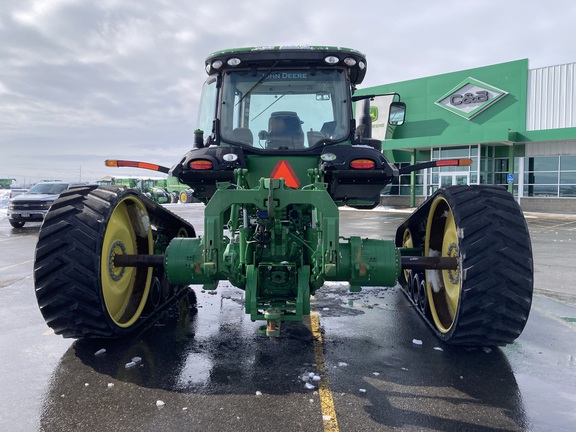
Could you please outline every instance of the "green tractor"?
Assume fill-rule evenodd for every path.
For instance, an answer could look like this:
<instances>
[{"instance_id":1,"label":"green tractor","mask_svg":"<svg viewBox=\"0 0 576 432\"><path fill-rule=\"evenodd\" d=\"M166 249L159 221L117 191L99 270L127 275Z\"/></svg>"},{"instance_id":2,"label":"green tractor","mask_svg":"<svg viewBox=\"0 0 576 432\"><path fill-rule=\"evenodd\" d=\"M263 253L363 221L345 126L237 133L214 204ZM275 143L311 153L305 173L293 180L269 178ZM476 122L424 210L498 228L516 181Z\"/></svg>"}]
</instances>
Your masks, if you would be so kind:
<instances>
[{"instance_id":1,"label":"green tractor","mask_svg":"<svg viewBox=\"0 0 576 432\"><path fill-rule=\"evenodd\" d=\"M114 186L134 189L139 191L147 197L160 204L163 204L173 202L173 197L167 188L167 179L163 177L139 177L133 176L123 177L107 176L95 182L98 186Z\"/></svg>"},{"instance_id":2,"label":"green tractor","mask_svg":"<svg viewBox=\"0 0 576 432\"><path fill-rule=\"evenodd\" d=\"M533 288L533 264L530 238L522 211L511 195L500 187L479 185L450 187L437 190L398 229L395 239L342 238L339 233L339 206L368 209L378 206L382 189L401 174L435 166L471 164L469 158L428 162L399 169L381 154L381 141L370 137L372 104L385 102L387 128L391 131L404 122L405 105L397 94L359 96L354 92L365 76L367 63L362 52L336 47L268 47L227 50L211 54L205 62L208 77L204 85L193 147L170 168L143 162L122 161L172 175L191 189L194 197L205 204L204 235L198 238L192 225L135 190L90 186L68 190L53 204L40 231L34 266L35 291L43 317L56 333L73 338L119 338L155 320L171 302L189 292L189 285L202 285L204 290L213 290L222 279L245 291L245 311L253 321L263 320L258 332L269 337L279 336L282 321L299 321L310 314L310 297L328 281L347 281L354 292L365 286L394 287L399 281L409 301L442 341L457 345L506 345L521 334L529 315Z\"/></svg>"},{"instance_id":3,"label":"green tractor","mask_svg":"<svg viewBox=\"0 0 576 432\"><path fill-rule=\"evenodd\" d=\"M188 185L180 183L176 177L169 175L166 177L154 178L136 177L132 176L128 177L124 177L106 176L95 182L101 186L119 186L128 187L140 190L148 197L161 204L166 203L176 203L180 202L187 203L195 201ZM109 167L126 167L148 169L168 173L168 168L160 167L158 165L143 162L119 160L106 160L105 165Z\"/></svg>"},{"instance_id":4,"label":"green tractor","mask_svg":"<svg viewBox=\"0 0 576 432\"><path fill-rule=\"evenodd\" d=\"M15 180L15 179L8 178L6 179L0 179L0 189L9 189Z\"/></svg>"}]
</instances>

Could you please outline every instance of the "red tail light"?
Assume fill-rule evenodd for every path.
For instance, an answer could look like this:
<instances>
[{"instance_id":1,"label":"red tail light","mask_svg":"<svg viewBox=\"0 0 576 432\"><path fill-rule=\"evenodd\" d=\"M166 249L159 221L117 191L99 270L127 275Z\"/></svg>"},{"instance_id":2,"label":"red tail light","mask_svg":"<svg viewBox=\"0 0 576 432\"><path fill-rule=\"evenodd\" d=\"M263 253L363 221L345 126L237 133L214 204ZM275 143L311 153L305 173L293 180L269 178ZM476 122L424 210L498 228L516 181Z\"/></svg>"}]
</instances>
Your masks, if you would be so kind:
<instances>
[{"instance_id":1,"label":"red tail light","mask_svg":"<svg viewBox=\"0 0 576 432\"><path fill-rule=\"evenodd\" d=\"M367 159L355 159L350 162L350 167L354 169L372 169L375 167L375 163L373 160Z\"/></svg>"},{"instance_id":2,"label":"red tail light","mask_svg":"<svg viewBox=\"0 0 576 432\"><path fill-rule=\"evenodd\" d=\"M213 165L211 161L202 159L198 159L190 162L189 165L190 168L196 170L209 170L213 169Z\"/></svg>"}]
</instances>

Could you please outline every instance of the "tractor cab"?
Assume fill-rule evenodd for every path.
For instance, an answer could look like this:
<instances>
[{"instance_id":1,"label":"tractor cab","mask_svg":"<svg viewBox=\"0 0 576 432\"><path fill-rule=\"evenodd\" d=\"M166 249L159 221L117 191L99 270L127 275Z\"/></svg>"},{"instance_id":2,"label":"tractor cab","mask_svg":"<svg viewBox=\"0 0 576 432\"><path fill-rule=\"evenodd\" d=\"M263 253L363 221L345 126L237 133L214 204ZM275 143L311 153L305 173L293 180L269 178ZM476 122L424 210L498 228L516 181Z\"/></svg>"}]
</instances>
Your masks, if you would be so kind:
<instances>
[{"instance_id":1,"label":"tractor cab","mask_svg":"<svg viewBox=\"0 0 576 432\"><path fill-rule=\"evenodd\" d=\"M204 85L199 116L199 128L205 132L204 145L231 145L245 148L250 152L317 152L322 146L354 140L355 124L353 117L353 95L357 84L361 83L366 72L366 60L364 55L355 50L330 47L274 47L241 49L216 52L206 59L206 70L209 76Z\"/></svg>"},{"instance_id":2,"label":"tractor cab","mask_svg":"<svg viewBox=\"0 0 576 432\"><path fill-rule=\"evenodd\" d=\"M367 199L370 206L375 206L380 190L397 175L397 168L388 163L380 151L381 140L371 138L370 103L384 95L389 124L399 125L403 123L405 107L397 94L360 96L354 95L357 85L363 81L366 71L366 58L362 53L351 49L332 47L268 47L226 50L214 53L207 58L205 64L208 77L203 88L194 147L173 170L172 174L194 190L194 197L207 203L216 190L218 182L228 182L250 188L256 187L261 178L284 178L288 187L301 188L317 181L330 183L329 193L339 205ZM362 162L363 173L349 173L351 158L371 160L373 164ZM240 181L233 172L237 169L246 169L246 173ZM316 178L309 178L310 169L322 171ZM348 187L352 177L354 184Z\"/></svg>"}]
</instances>

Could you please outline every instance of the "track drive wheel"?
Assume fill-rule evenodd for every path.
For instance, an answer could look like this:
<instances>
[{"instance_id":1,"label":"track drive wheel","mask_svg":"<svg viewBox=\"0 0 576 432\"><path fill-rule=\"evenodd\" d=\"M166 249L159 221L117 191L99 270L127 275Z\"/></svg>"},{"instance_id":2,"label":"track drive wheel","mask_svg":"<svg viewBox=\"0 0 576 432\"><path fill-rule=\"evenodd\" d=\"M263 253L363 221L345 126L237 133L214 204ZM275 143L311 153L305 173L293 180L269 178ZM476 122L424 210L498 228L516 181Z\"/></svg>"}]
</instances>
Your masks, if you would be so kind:
<instances>
[{"instance_id":1,"label":"track drive wheel","mask_svg":"<svg viewBox=\"0 0 576 432\"><path fill-rule=\"evenodd\" d=\"M37 299L42 313L48 325L65 337L83 338L88 337L118 337L131 332L141 316L147 301L153 281L151 268L133 267L115 267L114 256L118 254L153 254L153 241L150 220L145 206L137 194L129 190L114 190L103 188L86 187L72 189L64 193L53 205L47 215L40 232L36 252L34 274Z\"/></svg>"},{"instance_id":2,"label":"track drive wheel","mask_svg":"<svg viewBox=\"0 0 576 432\"><path fill-rule=\"evenodd\" d=\"M528 318L533 293L533 263L530 239L526 223L520 208L511 195L505 189L483 186L457 186L439 190L432 198L426 229L425 256L457 257L459 265L458 270L426 270L426 291L432 326L441 339L452 344L469 345L504 345L512 342L520 335Z\"/></svg>"}]
</instances>

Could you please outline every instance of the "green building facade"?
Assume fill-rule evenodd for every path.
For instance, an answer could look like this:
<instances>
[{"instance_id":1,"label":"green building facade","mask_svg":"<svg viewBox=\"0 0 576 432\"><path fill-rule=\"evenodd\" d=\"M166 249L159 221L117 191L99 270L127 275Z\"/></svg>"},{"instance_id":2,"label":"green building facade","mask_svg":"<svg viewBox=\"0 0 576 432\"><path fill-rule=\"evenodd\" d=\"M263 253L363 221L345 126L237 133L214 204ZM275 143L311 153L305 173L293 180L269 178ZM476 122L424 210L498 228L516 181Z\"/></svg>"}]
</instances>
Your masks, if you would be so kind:
<instances>
[{"instance_id":1,"label":"green building facade","mask_svg":"<svg viewBox=\"0 0 576 432\"><path fill-rule=\"evenodd\" d=\"M526 211L576 211L576 63L530 70L526 59L499 64L363 89L358 93L363 94L396 92L407 105L407 117L404 125L395 129L391 138L383 141L382 148L388 159L400 166L421 161L468 157L474 161L470 167L447 167L428 169L415 174L401 176L399 181L383 190L382 205L411 206L419 204L439 187L460 184L492 184L506 186Z\"/></svg>"}]
</instances>

